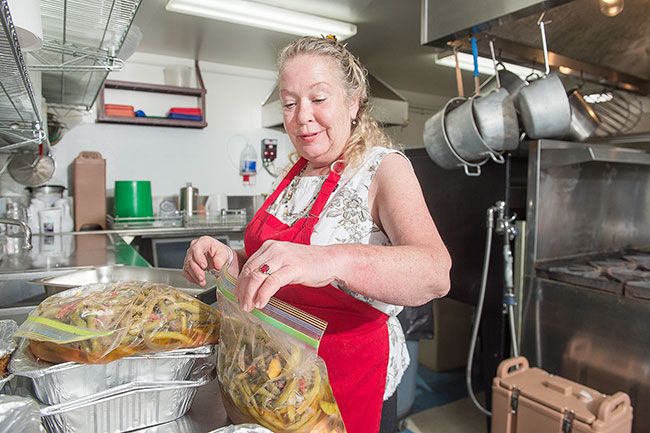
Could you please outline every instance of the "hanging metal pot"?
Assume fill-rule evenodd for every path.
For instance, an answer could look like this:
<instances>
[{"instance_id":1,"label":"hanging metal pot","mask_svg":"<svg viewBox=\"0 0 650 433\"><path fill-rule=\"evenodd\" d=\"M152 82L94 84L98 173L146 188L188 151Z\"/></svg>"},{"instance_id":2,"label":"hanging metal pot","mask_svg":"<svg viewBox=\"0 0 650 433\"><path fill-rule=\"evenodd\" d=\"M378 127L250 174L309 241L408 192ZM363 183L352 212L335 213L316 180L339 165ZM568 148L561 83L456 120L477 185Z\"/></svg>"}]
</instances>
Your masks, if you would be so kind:
<instances>
[{"instance_id":1,"label":"hanging metal pot","mask_svg":"<svg viewBox=\"0 0 650 433\"><path fill-rule=\"evenodd\" d=\"M463 160L472 163L483 163L487 158L491 158L496 162L503 163L503 158L500 154L493 152L483 139L478 129L474 116L474 103L477 98L472 97L467 99L457 107L453 109L446 115L445 124L448 139L452 147Z\"/></svg>"},{"instance_id":2,"label":"hanging metal pot","mask_svg":"<svg viewBox=\"0 0 650 433\"><path fill-rule=\"evenodd\" d=\"M600 126L601 122L598 116L591 106L586 102L578 89L575 89L568 97L571 107L571 120L570 124L569 137L576 141L584 141L591 137L595 134L598 127Z\"/></svg>"},{"instance_id":3,"label":"hanging metal pot","mask_svg":"<svg viewBox=\"0 0 650 433\"><path fill-rule=\"evenodd\" d=\"M545 77L536 80L521 89L517 98L517 103L523 128L527 136L534 139L566 136L569 132L571 120L571 109L565 89L559 77L555 73L551 73L548 61L548 53L543 18L543 14L538 23L541 32L545 64Z\"/></svg>"},{"instance_id":4,"label":"hanging metal pot","mask_svg":"<svg viewBox=\"0 0 650 433\"><path fill-rule=\"evenodd\" d=\"M447 170L463 167L467 176L478 176L481 172L480 165L486 162L488 157L479 163L472 163L464 160L453 148L448 137L445 119L448 112L464 102L466 98L453 98L447 102L443 108L433 116L426 121L423 134L423 141L427 152L430 158L438 165Z\"/></svg>"},{"instance_id":5,"label":"hanging metal pot","mask_svg":"<svg viewBox=\"0 0 650 433\"><path fill-rule=\"evenodd\" d=\"M497 86L494 90L488 93L484 91L482 96L475 99L473 107L473 114L480 134L486 145L495 153L499 154L504 151L517 149L519 142L519 125L513 99L508 90L502 86L503 84L500 77L494 52L493 42L490 39L490 47L495 68L495 79ZM519 76L514 76L522 83L521 87L525 86ZM519 87L514 90L518 92Z\"/></svg>"}]
</instances>

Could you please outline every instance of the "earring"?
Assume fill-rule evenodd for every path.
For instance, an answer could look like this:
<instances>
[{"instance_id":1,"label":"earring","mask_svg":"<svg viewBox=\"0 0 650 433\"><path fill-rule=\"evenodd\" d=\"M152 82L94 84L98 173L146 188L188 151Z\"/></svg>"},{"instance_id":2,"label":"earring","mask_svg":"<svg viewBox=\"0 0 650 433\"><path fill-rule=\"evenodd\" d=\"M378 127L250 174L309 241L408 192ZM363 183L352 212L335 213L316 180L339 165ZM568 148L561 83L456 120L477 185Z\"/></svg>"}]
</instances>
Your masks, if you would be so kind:
<instances>
[{"instance_id":1,"label":"earring","mask_svg":"<svg viewBox=\"0 0 650 433\"><path fill-rule=\"evenodd\" d=\"M356 127L358 123L356 119L352 119L351 122L352 127Z\"/></svg>"}]
</instances>

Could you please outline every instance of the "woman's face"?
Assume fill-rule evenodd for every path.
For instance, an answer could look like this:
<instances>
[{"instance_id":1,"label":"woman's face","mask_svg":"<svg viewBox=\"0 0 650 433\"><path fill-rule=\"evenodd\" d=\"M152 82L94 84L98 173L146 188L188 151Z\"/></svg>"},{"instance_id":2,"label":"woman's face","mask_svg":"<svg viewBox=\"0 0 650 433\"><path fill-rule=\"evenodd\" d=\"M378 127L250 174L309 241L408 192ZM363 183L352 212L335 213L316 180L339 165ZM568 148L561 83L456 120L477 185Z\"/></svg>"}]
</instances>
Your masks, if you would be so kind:
<instances>
[{"instance_id":1,"label":"woman's face","mask_svg":"<svg viewBox=\"0 0 650 433\"><path fill-rule=\"evenodd\" d=\"M351 133L351 121L356 118L358 110L358 101L348 98L338 71L333 61L324 56L303 54L292 58L286 62L280 77L280 96L283 107L285 128L298 153L316 166L329 165L342 154Z\"/></svg>"}]
</instances>

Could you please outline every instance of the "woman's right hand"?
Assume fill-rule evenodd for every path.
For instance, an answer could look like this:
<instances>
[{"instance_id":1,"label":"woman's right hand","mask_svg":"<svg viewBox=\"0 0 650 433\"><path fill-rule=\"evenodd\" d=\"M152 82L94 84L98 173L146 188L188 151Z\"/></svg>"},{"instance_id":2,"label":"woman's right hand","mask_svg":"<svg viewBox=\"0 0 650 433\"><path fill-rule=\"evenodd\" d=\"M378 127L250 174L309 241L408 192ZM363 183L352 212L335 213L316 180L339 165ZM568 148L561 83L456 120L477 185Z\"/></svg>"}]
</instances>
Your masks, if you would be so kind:
<instances>
[{"instance_id":1,"label":"woman's right hand","mask_svg":"<svg viewBox=\"0 0 650 433\"><path fill-rule=\"evenodd\" d=\"M203 236L199 238L192 240L184 261L183 270L183 274L188 281L204 286L206 284L205 275L205 271L211 269L220 270L227 262L231 258L236 259L234 252L226 245L209 236Z\"/></svg>"}]
</instances>

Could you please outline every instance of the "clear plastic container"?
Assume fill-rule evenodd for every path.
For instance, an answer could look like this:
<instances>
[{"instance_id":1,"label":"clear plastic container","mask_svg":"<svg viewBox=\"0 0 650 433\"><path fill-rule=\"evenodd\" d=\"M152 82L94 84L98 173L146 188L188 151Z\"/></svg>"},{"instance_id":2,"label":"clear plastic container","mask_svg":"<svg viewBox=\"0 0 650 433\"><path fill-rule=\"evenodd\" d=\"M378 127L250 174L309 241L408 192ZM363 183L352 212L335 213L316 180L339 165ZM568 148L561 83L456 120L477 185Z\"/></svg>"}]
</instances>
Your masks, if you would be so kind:
<instances>
[{"instance_id":1,"label":"clear plastic container","mask_svg":"<svg viewBox=\"0 0 650 433\"><path fill-rule=\"evenodd\" d=\"M163 70L165 83L167 85L183 87L189 87L191 79L191 73L192 69L190 67L183 65L166 65Z\"/></svg>"},{"instance_id":2,"label":"clear plastic container","mask_svg":"<svg viewBox=\"0 0 650 433\"><path fill-rule=\"evenodd\" d=\"M256 176L257 172L256 168L257 160L257 154L255 150L251 144L247 143L246 147L242 151L240 155L240 174L242 177L242 181L244 185L249 186L255 185Z\"/></svg>"}]
</instances>

